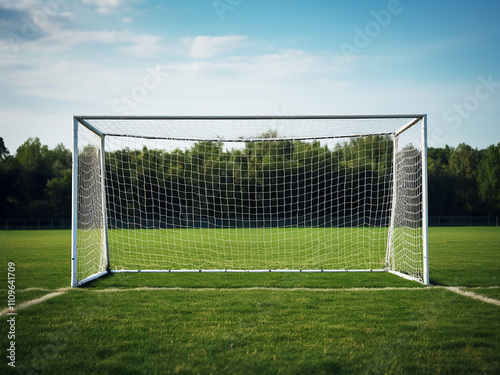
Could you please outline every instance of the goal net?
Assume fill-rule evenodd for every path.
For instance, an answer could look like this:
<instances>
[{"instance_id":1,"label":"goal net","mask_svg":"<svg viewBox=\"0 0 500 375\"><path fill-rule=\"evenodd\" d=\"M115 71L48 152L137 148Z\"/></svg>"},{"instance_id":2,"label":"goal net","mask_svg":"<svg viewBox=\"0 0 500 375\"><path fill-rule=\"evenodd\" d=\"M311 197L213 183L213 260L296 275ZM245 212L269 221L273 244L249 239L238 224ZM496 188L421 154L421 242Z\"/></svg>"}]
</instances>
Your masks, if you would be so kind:
<instances>
[{"instance_id":1,"label":"goal net","mask_svg":"<svg viewBox=\"0 0 500 375\"><path fill-rule=\"evenodd\" d=\"M72 286L78 286L109 272L331 272L385 271L428 284L426 158L426 115L394 115L387 116L174 117L112 117L78 116L74 118L72 260Z\"/></svg>"}]
</instances>

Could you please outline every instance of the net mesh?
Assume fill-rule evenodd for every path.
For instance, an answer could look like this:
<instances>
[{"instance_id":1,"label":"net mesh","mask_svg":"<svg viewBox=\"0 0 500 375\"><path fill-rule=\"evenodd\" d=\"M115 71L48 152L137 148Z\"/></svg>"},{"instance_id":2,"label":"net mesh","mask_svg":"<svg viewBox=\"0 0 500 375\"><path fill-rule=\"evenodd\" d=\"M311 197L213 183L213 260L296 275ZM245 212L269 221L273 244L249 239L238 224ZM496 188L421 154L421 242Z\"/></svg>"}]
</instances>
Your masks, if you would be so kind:
<instances>
[{"instance_id":1,"label":"net mesh","mask_svg":"<svg viewBox=\"0 0 500 375\"><path fill-rule=\"evenodd\" d=\"M392 242L390 250L391 260L390 264L391 270L404 273L408 273L419 279L423 279L423 271L422 267L423 261L423 236L422 209L423 195L422 172L422 159L420 133L419 127L414 127L399 136L396 140L395 175L394 179L395 185L393 196L394 214L394 225L390 227L392 232L389 238Z\"/></svg>"},{"instance_id":2,"label":"net mesh","mask_svg":"<svg viewBox=\"0 0 500 375\"><path fill-rule=\"evenodd\" d=\"M113 270L370 270L389 269L422 278L422 175L420 127L415 126L394 137L412 118L320 119L89 119L83 121L105 134L105 172L102 176L100 148L102 139L79 124L79 204L78 279L106 268L106 242L109 248L109 262Z\"/></svg>"},{"instance_id":3,"label":"net mesh","mask_svg":"<svg viewBox=\"0 0 500 375\"><path fill-rule=\"evenodd\" d=\"M77 202L77 273L78 281L97 273L105 271L107 266L106 241L106 228L104 215L103 190L101 146L101 138L87 129L80 126L78 130L78 187L76 196Z\"/></svg>"}]
</instances>

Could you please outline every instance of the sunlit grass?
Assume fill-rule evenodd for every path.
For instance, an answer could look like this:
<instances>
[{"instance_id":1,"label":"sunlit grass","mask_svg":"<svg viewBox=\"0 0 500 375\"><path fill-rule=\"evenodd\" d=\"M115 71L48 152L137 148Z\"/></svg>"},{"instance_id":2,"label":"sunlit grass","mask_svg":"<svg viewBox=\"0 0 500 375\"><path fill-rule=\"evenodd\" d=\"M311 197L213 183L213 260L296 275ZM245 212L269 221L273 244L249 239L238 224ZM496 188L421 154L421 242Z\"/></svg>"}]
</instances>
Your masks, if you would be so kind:
<instances>
[{"instance_id":1,"label":"sunlit grass","mask_svg":"<svg viewBox=\"0 0 500 375\"><path fill-rule=\"evenodd\" d=\"M201 228L197 229L172 229L130 230L115 229L108 231L111 269L241 269L355 269L381 269L385 267L385 259L387 244L387 228L241 228L227 229L215 228L211 229Z\"/></svg>"}]
</instances>

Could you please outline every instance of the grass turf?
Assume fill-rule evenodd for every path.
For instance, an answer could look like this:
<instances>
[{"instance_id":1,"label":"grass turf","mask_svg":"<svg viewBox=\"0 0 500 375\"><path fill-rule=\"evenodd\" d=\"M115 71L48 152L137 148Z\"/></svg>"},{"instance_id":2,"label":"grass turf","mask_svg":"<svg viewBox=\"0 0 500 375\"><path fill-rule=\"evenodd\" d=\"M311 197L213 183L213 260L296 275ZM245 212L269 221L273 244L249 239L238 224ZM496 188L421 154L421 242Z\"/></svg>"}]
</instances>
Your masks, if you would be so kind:
<instances>
[{"instance_id":1,"label":"grass turf","mask_svg":"<svg viewBox=\"0 0 500 375\"><path fill-rule=\"evenodd\" d=\"M246 374L289 373L495 373L499 368L500 321L497 307L465 298L441 289L425 290L417 289L398 291L294 291L205 290L94 292L75 290L30 308L30 312L19 315L18 357L20 369L35 369L47 373L237 373Z\"/></svg>"},{"instance_id":2,"label":"grass turf","mask_svg":"<svg viewBox=\"0 0 500 375\"><path fill-rule=\"evenodd\" d=\"M217 229L200 228L196 229L150 229L134 230L114 229L108 231L111 265L113 269L167 269L345 269L383 269L385 264L387 228L245 228ZM88 238L93 238L90 232ZM95 236L100 241L100 236Z\"/></svg>"},{"instance_id":3,"label":"grass turf","mask_svg":"<svg viewBox=\"0 0 500 375\"><path fill-rule=\"evenodd\" d=\"M16 328L16 368L13 373L259 373L499 373L500 366L500 308L441 289L424 287L388 274L266 274L212 274L133 274L115 275L96 282L86 288L74 290L18 312ZM430 228L430 273L433 284L478 287L498 286L500 265L500 228ZM2 294L7 302L7 261L15 262L19 302L42 295L40 290L18 291L27 288L43 288L54 289L69 286L70 237L67 231L0 232L0 248ZM249 290L254 286L335 288L339 290ZM343 287L414 286L404 290L342 290ZM188 290L138 290L129 288L144 286L157 287L192 287ZM473 292L496 298L498 289L474 288ZM3 346L7 349L7 323L0 328ZM2 371L10 371L5 356ZM112 291L111 287L119 287L121 291Z\"/></svg>"},{"instance_id":4,"label":"grass turf","mask_svg":"<svg viewBox=\"0 0 500 375\"><path fill-rule=\"evenodd\" d=\"M500 227L467 227L463 228L429 228L429 272L431 284L440 285L473 286L472 287L500 285Z\"/></svg>"}]
</instances>

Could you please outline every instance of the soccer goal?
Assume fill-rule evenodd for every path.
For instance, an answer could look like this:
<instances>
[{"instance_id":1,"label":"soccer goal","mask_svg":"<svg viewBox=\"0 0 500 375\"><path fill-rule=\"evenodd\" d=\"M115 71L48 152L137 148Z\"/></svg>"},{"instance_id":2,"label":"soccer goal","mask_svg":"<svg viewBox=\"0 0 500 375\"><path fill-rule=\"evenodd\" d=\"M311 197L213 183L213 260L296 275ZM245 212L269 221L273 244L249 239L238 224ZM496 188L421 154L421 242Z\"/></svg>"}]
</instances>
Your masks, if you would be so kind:
<instances>
[{"instance_id":1,"label":"soccer goal","mask_svg":"<svg viewBox=\"0 0 500 375\"><path fill-rule=\"evenodd\" d=\"M375 116L258 116L166 117L74 116L71 286L76 287L110 272L389 272L428 285L426 123L426 114Z\"/></svg>"}]
</instances>

